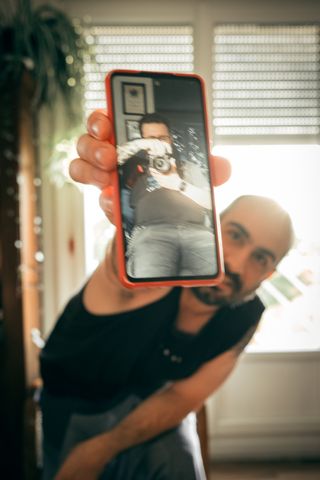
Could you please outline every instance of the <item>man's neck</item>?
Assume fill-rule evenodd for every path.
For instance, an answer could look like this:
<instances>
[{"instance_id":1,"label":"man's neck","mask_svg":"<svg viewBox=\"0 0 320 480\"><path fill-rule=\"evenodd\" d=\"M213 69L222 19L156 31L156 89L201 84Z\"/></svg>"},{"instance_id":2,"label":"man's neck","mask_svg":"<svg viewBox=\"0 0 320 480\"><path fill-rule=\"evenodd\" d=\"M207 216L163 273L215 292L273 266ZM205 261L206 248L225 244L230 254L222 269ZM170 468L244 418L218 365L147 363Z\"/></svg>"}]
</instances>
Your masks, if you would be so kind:
<instances>
[{"instance_id":1,"label":"man's neck","mask_svg":"<svg viewBox=\"0 0 320 480\"><path fill-rule=\"evenodd\" d=\"M216 309L220 308L221 304L217 303L216 298L214 292L211 287L195 287L190 289L194 297L196 297L198 301L205 305L209 307L216 307Z\"/></svg>"},{"instance_id":2,"label":"man's neck","mask_svg":"<svg viewBox=\"0 0 320 480\"><path fill-rule=\"evenodd\" d=\"M177 329L186 332L194 334L198 333L203 327L207 323L212 319L220 307L215 305L209 305L205 303L198 298L197 297L190 288L184 288L182 292L179 311L176 322Z\"/></svg>"}]
</instances>

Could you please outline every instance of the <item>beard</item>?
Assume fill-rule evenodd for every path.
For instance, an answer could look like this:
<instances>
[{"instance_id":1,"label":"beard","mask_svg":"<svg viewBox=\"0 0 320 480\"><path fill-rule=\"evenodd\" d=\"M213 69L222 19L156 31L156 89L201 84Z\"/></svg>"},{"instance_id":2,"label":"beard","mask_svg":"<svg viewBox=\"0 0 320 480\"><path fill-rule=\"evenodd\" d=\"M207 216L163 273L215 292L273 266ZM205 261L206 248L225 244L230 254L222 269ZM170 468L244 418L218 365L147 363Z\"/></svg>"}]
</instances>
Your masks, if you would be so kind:
<instances>
[{"instance_id":1,"label":"beard","mask_svg":"<svg viewBox=\"0 0 320 480\"><path fill-rule=\"evenodd\" d=\"M219 285L210 287L194 287L191 289L194 295L203 303L207 305L214 306L224 306L231 305L237 302L242 299L241 291L243 286L243 283L240 276L230 271L227 265L225 265L225 276L222 282L227 284L230 290L230 293L226 294L219 287Z\"/></svg>"}]
</instances>

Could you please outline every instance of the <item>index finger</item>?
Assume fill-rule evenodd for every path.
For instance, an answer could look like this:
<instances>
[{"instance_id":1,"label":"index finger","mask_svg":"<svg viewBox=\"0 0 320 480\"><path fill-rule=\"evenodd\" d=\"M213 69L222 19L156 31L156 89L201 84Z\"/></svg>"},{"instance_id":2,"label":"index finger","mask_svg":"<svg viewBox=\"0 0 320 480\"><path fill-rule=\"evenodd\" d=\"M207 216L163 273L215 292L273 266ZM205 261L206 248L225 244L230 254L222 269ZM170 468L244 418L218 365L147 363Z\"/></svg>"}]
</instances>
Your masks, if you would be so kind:
<instances>
[{"instance_id":1,"label":"index finger","mask_svg":"<svg viewBox=\"0 0 320 480\"><path fill-rule=\"evenodd\" d=\"M212 179L213 185L218 186L223 184L230 178L231 174L231 165L229 161L225 158L224 157L216 156L211 155L210 159L212 164L213 164L212 173Z\"/></svg>"},{"instance_id":2,"label":"index finger","mask_svg":"<svg viewBox=\"0 0 320 480\"><path fill-rule=\"evenodd\" d=\"M107 110L99 109L90 114L87 120L87 130L90 135L99 140L103 141L110 140L113 131L111 122L107 114Z\"/></svg>"}]
</instances>

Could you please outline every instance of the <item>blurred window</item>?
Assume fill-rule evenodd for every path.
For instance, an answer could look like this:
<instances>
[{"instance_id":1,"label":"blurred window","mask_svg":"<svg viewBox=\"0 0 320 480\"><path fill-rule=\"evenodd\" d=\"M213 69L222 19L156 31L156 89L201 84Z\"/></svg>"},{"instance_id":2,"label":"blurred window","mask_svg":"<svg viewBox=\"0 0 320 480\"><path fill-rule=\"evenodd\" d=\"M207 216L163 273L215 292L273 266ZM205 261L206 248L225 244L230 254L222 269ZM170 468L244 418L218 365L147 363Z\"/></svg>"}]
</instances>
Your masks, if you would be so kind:
<instances>
[{"instance_id":1,"label":"blurred window","mask_svg":"<svg viewBox=\"0 0 320 480\"><path fill-rule=\"evenodd\" d=\"M261 286L259 292L267 308L260 326L249 347L249 351L320 350L320 232L318 207L320 203L319 183L320 175L320 29L319 25L216 25L213 34L213 123L215 153L231 158L233 169L232 178L226 185L217 189L217 198L221 208L227 206L233 199L242 194L261 194L275 199L288 210L293 220L297 238L296 244L288 256L279 265L278 272Z\"/></svg>"},{"instance_id":2,"label":"blurred window","mask_svg":"<svg viewBox=\"0 0 320 480\"><path fill-rule=\"evenodd\" d=\"M86 92L85 97L85 107L88 112L98 108L106 108L104 85L104 80L107 73L114 69L122 69L156 71L192 72L194 59L193 44L193 28L189 26L87 26L85 38L89 48L89 53L86 58L85 75Z\"/></svg>"}]
</instances>

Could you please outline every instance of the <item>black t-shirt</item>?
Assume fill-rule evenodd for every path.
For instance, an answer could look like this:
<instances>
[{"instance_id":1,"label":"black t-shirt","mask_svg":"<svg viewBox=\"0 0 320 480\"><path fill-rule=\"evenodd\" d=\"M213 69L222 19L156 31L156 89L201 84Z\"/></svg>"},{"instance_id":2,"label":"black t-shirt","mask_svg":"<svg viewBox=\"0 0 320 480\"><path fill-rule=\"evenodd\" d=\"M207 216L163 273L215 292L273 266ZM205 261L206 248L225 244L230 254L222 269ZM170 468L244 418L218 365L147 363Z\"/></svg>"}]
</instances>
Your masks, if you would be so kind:
<instances>
[{"instance_id":1,"label":"black t-shirt","mask_svg":"<svg viewBox=\"0 0 320 480\"><path fill-rule=\"evenodd\" d=\"M45 388L53 394L75 396L92 400L109 400L134 393L144 398L167 382L187 377L196 371L200 365L234 346L260 319L264 306L258 297L238 306L221 308L209 322L196 334L185 333L176 329L175 322L182 288L174 288L162 299L132 311L111 315L95 315L88 312L83 305L83 289L70 300L53 330L40 356L41 371Z\"/></svg>"}]
</instances>

